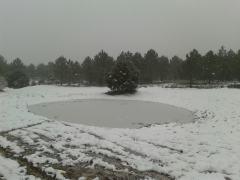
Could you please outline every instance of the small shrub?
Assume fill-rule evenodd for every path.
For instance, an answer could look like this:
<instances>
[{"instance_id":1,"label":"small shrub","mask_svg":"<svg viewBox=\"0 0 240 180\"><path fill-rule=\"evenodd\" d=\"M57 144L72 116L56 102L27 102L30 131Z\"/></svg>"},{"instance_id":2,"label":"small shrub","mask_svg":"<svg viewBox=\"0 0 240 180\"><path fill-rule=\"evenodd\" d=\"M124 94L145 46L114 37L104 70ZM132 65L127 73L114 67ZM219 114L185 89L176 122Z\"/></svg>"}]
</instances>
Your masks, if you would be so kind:
<instances>
[{"instance_id":1,"label":"small shrub","mask_svg":"<svg viewBox=\"0 0 240 180\"><path fill-rule=\"evenodd\" d=\"M26 74L20 71L15 71L11 73L10 73L7 78L8 86L12 88L21 88L25 87L29 85L29 79Z\"/></svg>"},{"instance_id":2,"label":"small shrub","mask_svg":"<svg viewBox=\"0 0 240 180\"><path fill-rule=\"evenodd\" d=\"M138 85L139 73L136 67L130 62L121 60L122 61L117 61L111 72L107 75L106 80L108 86L111 90L112 91L108 93L110 94L118 94L131 93L135 92Z\"/></svg>"}]
</instances>

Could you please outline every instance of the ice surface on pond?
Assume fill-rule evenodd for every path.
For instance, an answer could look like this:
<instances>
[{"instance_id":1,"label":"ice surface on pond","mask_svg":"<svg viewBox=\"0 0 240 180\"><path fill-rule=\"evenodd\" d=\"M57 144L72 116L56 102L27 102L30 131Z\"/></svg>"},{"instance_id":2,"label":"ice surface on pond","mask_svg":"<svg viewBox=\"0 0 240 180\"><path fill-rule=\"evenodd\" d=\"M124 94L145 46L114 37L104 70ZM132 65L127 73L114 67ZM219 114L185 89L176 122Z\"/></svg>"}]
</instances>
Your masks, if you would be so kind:
<instances>
[{"instance_id":1,"label":"ice surface on pond","mask_svg":"<svg viewBox=\"0 0 240 180\"><path fill-rule=\"evenodd\" d=\"M29 110L35 114L48 117L48 118L57 120L83 124L93 126L107 127L118 128L135 128L152 124L160 124L174 122L181 123L185 123L192 122L194 118L192 112L185 109L159 103L142 101L130 100L89 99L83 99L85 100L66 101L60 102L46 103L29 106Z\"/></svg>"}]
</instances>

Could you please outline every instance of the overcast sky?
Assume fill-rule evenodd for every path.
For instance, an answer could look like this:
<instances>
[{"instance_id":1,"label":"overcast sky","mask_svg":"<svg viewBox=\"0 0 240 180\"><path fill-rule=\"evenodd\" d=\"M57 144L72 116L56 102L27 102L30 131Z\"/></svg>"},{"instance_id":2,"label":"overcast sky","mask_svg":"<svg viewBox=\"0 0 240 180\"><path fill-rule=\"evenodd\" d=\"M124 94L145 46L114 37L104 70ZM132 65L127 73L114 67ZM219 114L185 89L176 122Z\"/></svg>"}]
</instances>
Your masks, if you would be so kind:
<instances>
[{"instance_id":1,"label":"overcast sky","mask_svg":"<svg viewBox=\"0 0 240 180\"><path fill-rule=\"evenodd\" d=\"M151 48L155 49L160 55L165 55L170 57L176 54L182 57L193 48L198 49L201 53L205 53L208 49L216 50L222 45L235 50L240 49L240 0L0 0L0 54L11 60L16 57L20 57L25 63L35 63L46 62L55 60L58 56L63 55L74 60L82 61L87 56L93 56L102 49L106 51L112 56L116 57L121 51L129 50L133 52L137 51L144 53Z\"/></svg>"}]
</instances>

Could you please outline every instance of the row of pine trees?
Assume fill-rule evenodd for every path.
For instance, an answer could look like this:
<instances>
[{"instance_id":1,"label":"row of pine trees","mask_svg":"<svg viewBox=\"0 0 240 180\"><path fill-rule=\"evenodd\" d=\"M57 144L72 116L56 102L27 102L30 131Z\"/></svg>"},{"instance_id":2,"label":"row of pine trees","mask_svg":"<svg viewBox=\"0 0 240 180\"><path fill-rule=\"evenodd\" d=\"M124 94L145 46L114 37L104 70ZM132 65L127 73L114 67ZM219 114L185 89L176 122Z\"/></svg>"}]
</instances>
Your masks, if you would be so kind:
<instances>
[{"instance_id":1,"label":"row of pine trees","mask_svg":"<svg viewBox=\"0 0 240 180\"><path fill-rule=\"evenodd\" d=\"M143 55L139 53L123 52L115 59L103 51L99 52L94 58L86 57L82 63L78 61L73 61L62 56L58 58L53 62L49 62L48 64L40 64L36 66L32 64L28 65L24 65L22 61L18 58L9 63L5 60L3 56L0 56L0 75L7 77L9 73L17 70L25 73L30 79L37 80L41 83L57 83L61 84L65 83L69 84L78 83L85 83L91 85L105 85L105 78L107 73L110 72L116 61L123 60L131 61L135 65L139 72L139 83L153 83L159 81L170 81L187 80L191 86L195 82L200 80L210 84L214 81L227 81L240 80L240 50L236 52L232 50L227 50L222 46L217 53L210 51L203 55L202 55L195 49L186 55L186 59L182 59L177 56L175 56L170 59L165 56L159 56L155 50L151 49Z\"/></svg>"}]
</instances>

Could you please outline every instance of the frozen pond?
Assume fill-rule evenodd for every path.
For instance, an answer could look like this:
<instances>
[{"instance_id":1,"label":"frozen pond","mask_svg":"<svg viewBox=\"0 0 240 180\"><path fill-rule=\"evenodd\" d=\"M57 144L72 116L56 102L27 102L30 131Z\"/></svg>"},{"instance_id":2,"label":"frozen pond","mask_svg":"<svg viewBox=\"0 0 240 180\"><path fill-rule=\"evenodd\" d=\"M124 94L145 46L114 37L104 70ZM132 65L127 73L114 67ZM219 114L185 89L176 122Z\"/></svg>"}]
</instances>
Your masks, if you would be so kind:
<instances>
[{"instance_id":1,"label":"frozen pond","mask_svg":"<svg viewBox=\"0 0 240 180\"><path fill-rule=\"evenodd\" d=\"M172 122L183 123L193 122L193 116L192 112L185 109L159 103L142 101L128 100L117 100L95 99L83 99L85 100L64 101L60 102L46 103L34 105L30 106L29 109L32 113L43 116L56 120L82 124L93 126L107 127L118 128L135 128L145 126L152 124L160 124Z\"/></svg>"}]
</instances>

